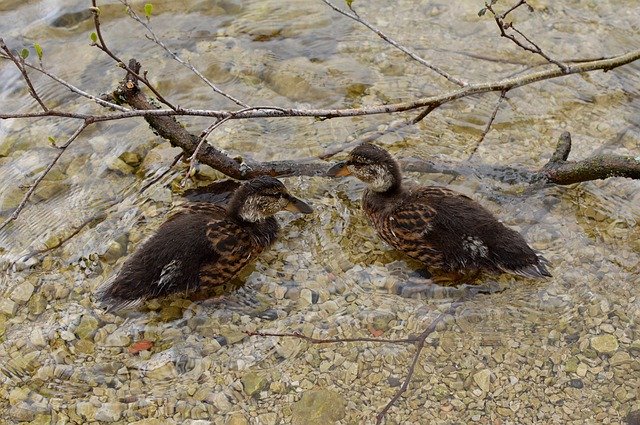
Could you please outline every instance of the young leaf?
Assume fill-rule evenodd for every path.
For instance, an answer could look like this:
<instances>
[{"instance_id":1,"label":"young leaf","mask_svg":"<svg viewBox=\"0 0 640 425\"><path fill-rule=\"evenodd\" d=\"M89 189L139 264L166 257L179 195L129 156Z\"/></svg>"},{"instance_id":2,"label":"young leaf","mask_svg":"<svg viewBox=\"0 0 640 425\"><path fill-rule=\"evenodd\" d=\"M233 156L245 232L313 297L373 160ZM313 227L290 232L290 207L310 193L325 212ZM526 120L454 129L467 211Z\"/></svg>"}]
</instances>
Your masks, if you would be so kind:
<instances>
[{"instance_id":1,"label":"young leaf","mask_svg":"<svg viewBox=\"0 0 640 425\"><path fill-rule=\"evenodd\" d=\"M55 146L56 144L56 139L54 137L50 136L48 136L48 141L49 141L51 145Z\"/></svg>"},{"instance_id":2,"label":"young leaf","mask_svg":"<svg viewBox=\"0 0 640 425\"><path fill-rule=\"evenodd\" d=\"M150 3L146 3L144 6L144 11L147 19L150 19L151 16L153 11L153 5Z\"/></svg>"},{"instance_id":3,"label":"young leaf","mask_svg":"<svg viewBox=\"0 0 640 425\"><path fill-rule=\"evenodd\" d=\"M354 0L345 0L345 2L350 9Z\"/></svg>"},{"instance_id":4,"label":"young leaf","mask_svg":"<svg viewBox=\"0 0 640 425\"><path fill-rule=\"evenodd\" d=\"M97 43L98 38L96 32L92 32L90 35L90 40L91 38L92 42Z\"/></svg>"},{"instance_id":5,"label":"young leaf","mask_svg":"<svg viewBox=\"0 0 640 425\"><path fill-rule=\"evenodd\" d=\"M487 10L486 8L483 8L479 10L478 15L478 16L482 17L481 16L485 15L485 14Z\"/></svg>"},{"instance_id":6,"label":"young leaf","mask_svg":"<svg viewBox=\"0 0 640 425\"><path fill-rule=\"evenodd\" d=\"M39 60L41 61L42 60L43 52L42 48L38 43L34 43L34 48Z\"/></svg>"},{"instance_id":7,"label":"young leaf","mask_svg":"<svg viewBox=\"0 0 640 425\"><path fill-rule=\"evenodd\" d=\"M491 0L491 5L492 5L496 4L498 0Z\"/></svg>"},{"instance_id":8,"label":"young leaf","mask_svg":"<svg viewBox=\"0 0 640 425\"><path fill-rule=\"evenodd\" d=\"M24 59L26 59L29 55L29 50L25 48L23 48L20 53L20 56Z\"/></svg>"}]
</instances>

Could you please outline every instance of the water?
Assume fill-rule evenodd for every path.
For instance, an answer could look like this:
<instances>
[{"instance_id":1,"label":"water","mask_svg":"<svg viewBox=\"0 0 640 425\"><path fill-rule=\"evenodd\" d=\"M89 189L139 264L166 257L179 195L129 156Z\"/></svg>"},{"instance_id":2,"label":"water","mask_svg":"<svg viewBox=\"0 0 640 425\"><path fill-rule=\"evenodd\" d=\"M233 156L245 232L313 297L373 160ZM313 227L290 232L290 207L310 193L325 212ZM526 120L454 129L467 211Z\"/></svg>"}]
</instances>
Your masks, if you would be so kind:
<instances>
[{"instance_id":1,"label":"water","mask_svg":"<svg viewBox=\"0 0 640 425\"><path fill-rule=\"evenodd\" d=\"M42 423L129 422L155 417L165 422L201 419L222 423L240 415L252 424L301 422L300 397L316 388L334 391L347 407L342 423L371 423L403 381L415 350L412 345L364 343L317 345L291 338L246 336L247 331L297 332L316 337L404 337L421 333L464 289L424 286L416 264L382 244L358 208L363 185L355 181L297 177L284 180L293 193L311 202L317 213L305 218L281 213L282 233L276 244L233 282L246 285L223 298L210 300L170 299L116 316L106 314L92 303L92 294L160 223L179 197L176 187L187 167L182 163L142 195L139 190L177 155L139 119L94 125L69 147L15 223L0 232L2 310L0 314L0 410L10 423L38 420ZM408 391L388 414L388 423L444 423L478 421L485 423L621 423L628 412L639 409L640 378L637 287L640 282L640 185L622 178L563 187L509 185L475 175L455 178L434 174L410 174L405 177L426 184L444 184L476 198L551 260L553 279L532 281L503 276L484 280L498 292L469 299L428 338ZM405 57L364 28L330 10L323 2L235 1L155 2L151 25L166 44L223 89L249 104L326 108L353 107L405 100L453 88L451 84ZM572 131L574 160L598 153L640 155L638 117L638 63L610 71L546 81L509 92L490 131L478 147L478 141L499 94L468 97L441 107L417 125L384 136L377 141L396 155L540 168L548 159L562 130ZM374 1L354 5L365 18L443 69L470 82L497 80L542 65L542 60L501 39L491 19L476 17L482 2ZM66 81L96 95L114 89L124 73L89 42L92 25L84 4L62 2L5 2L0 8L0 34L15 50L39 42L44 50L43 65ZM633 1L535 2L533 15L519 9L513 21L555 58L606 57L632 50L637 45L639 13ZM317 121L309 118L245 120L226 123L209 138L219 147L257 161L315 156L353 136L365 134L408 114ZM119 2L100 5L103 30L111 49L125 60L136 56L168 100L183 107L224 109L234 107L144 37L144 29L125 15ZM50 135L62 143L79 124L69 119L44 118L37 121L5 120L0 123L0 213L3 220L56 153L47 140ZM0 110L11 113L36 110L14 66L2 60ZM47 105L84 113L105 113L43 76L29 73ZM181 118L187 129L197 134L210 123L205 118ZM601 336L615 337L617 347L608 353L595 349ZM131 170L116 159L126 152L138 155ZM214 176L204 168L202 182ZM489 387L480 379L489 370Z\"/></svg>"}]
</instances>

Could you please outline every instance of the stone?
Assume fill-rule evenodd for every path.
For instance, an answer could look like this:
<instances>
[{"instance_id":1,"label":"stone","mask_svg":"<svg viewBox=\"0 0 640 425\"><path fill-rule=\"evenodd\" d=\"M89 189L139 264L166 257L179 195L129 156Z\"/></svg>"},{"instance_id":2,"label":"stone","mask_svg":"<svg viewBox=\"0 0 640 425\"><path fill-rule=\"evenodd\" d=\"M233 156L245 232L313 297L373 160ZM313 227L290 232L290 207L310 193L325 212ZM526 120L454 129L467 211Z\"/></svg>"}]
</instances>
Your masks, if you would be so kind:
<instances>
[{"instance_id":1,"label":"stone","mask_svg":"<svg viewBox=\"0 0 640 425\"><path fill-rule=\"evenodd\" d=\"M220 392L215 392L217 393L213 393L209 399L211 402L220 412L225 413L231 410L233 406L229 401L227 397L224 393Z\"/></svg>"},{"instance_id":2,"label":"stone","mask_svg":"<svg viewBox=\"0 0 640 425\"><path fill-rule=\"evenodd\" d=\"M104 341L104 345L110 347L123 347L131 345L131 338L127 335L123 334L122 331L117 331L113 333L108 335Z\"/></svg>"},{"instance_id":3,"label":"stone","mask_svg":"<svg viewBox=\"0 0 640 425\"><path fill-rule=\"evenodd\" d=\"M627 425L640 425L640 410L636 410L628 413L626 420Z\"/></svg>"},{"instance_id":4,"label":"stone","mask_svg":"<svg viewBox=\"0 0 640 425\"><path fill-rule=\"evenodd\" d=\"M473 375L473 379L480 389L488 393L490 389L490 379L491 371L488 369L483 369Z\"/></svg>"},{"instance_id":5,"label":"stone","mask_svg":"<svg viewBox=\"0 0 640 425\"><path fill-rule=\"evenodd\" d=\"M140 162L140 157L137 153L133 152L124 152L119 156L119 160L120 159L128 165L132 167L136 167Z\"/></svg>"},{"instance_id":6,"label":"stone","mask_svg":"<svg viewBox=\"0 0 640 425\"><path fill-rule=\"evenodd\" d=\"M174 378L177 376L177 372L173 363L169 362L161 366L151 370L146 373L146 376L151 379L161 381Z\"/></svg>"},{"instance_id":7,"label":"stone","mask_svg":"<svg viewBox=\"0 0 640 425\"><path fill-rule=\"evenodd\" d=\"M91 315L86 314L82 316L79 324L75 330L75 334L81 339L88 339L93 337L96 332L98 328L99 323L98 319Z\"/></svg>"},{"instance_id":8,"label":"stone","mask_svg":"<svg viewBox=\"0 0 640 425\"><path fill-rule=\"evenodd\" d=\"M585 377L588 370L588 369L587 365L584 363L579 363L576 369L576 374L581 377Z\"/></svg>"},{"instance_id":9,"label":"stone","mask_svg":"<svg viewBox=\"0 0 640 425\"><path fill-rule=\"evenodd\" d=\"M265 413L258 416L258 418L261 424L266 425L277 425L277 414L273 412L268 412L270 413Z\"/></svg>"},{"instance_id":10,"label":"stone","mask_svg":"<svg viewBox=\"0 0 640 425\"><path fill-rule=\"evenodd\" d=\"M622 351L617 351L610 359L610 363L612 366L616 366L628 363L632 361L632 359L630 355L626 352Z\"/></svg>"},{"instance_id":11,"label":"stone","mask_svg":"<svg viewBox=\"0 0 640 425\"><path fill-rule=\"evenodd\" d=\"M42 293L36 292L30 299L28 302L28 309L31 314L38 315L45 311L48 303L46 299Z\"/></svg>"},{"instance_id":12,"label":"stone","mask_svg":"<svg viewBox=\"0 0 640 425\"><path fill-rule=\"evenodd\" d=\"M119 420L121 416L123 409L123 403L104 403L97 411L95 414L95 420L98 421L110 423L111 422L115 422Z\"/></svg>"},{"instance_id":13,"label":"stone","mask_svg":"<svg viewBox=\"0 0 640 425\"><path fill-rule=\"evenodd\" d=\"M0 300L0 313L7 315L7 316L12 317L15 313L17 309L17 304L12 300L7 298L3 298L1 299Z\"/></svg>"},{"instance_id":14,"label":"stone","mask_svg":"<svg viewBox=\"0 0 640 425\"><path fill-rule=\"evenodd\" d=\"M609 334L592 337L590 342L593 349L600 354L611 354L618 350L618 341L615 335Z\"/></svg>"},{"instance_id":15,"label":"stone","mask_svg":"<svg viewBox=\"0 0 640 425\"><path fill-rule=\"evenodd\" d=\"M34 292L35 288L30 282L24 281L15 288L12 292L10 298L14 301L19 304L24 304L28 302Z\"/></svg>"},{"instance_id":16,"label":"stone","mask_svg":"<svg viewBox=\"0 0 640 425\"><path fill-rule=\"evenodd\" d=\"M229 416L225 421L225 425L249 425L249 422L242 413L234 413Z\"/></svg>"},{"instance_id":17,"label":"stone","mask_svg":"<svg viewBox=\"0 0 640 425\"><path fill-rule=\"evenodd\" d=\"M571 357L566 361L565 366L565 371L568 373L572 373L576 372L579 362L579 360L575 357Z\"/></svg>"},{"instance_id":18,"label":"stone","mask_svg":"<svg viewBox=\"0 0 640 425\"><path fill-rule=\"evenodd\" d=\"M327 389L307 390L302 396L300 400L294 403L291 408L292 412L292 425L323 425L336 422L344 418L346 413L346 402L342 395Z\"/></svg>"},{"instance_id":19,"label":"stone","mask_svg":"<svg viewBox=\"0 0 640 425\"><path fill-rule=\"evenodd\" d=\"M119 158L112 158L107 164L107 168L110 170L115 171L121 174L126 175L133 173L134 169L129 165Z\"/></svg>"},{"instance_id":20,"label":"stone","mask_svg":"<svg viewBox=\"0 0 640 425\"><path fill-rule=\"evenodd\" d=\"M249 372L242 377L241 381L243 385L243 389L246 394L250 396L255 396L261 391L268 387L269 383L268 379L263 375L256 372Z\"/></svg>"},{"instance_id":21,"label":"stone","mask_svg":"<svg viewBox=\"0 0 640 425\"><path fill-rule=\"evenodd\" d=\"M93 421L96 412L96 408L92 403L84 401L80 401L76 403L76 411L77 415L84 419L89 421Z\"/></svg>"},{"instance_id":22,"label":"stone","mask_svg":"<svg viewBox=\"0 0 640 425\"><path fill-rule=\"evenodd\" d=\"M176 422L171 419L161 419L151 418L148 418L133 422L129 422L129 425L163 425L176 424L174 423Z\"/></svg>"}]
</instances>

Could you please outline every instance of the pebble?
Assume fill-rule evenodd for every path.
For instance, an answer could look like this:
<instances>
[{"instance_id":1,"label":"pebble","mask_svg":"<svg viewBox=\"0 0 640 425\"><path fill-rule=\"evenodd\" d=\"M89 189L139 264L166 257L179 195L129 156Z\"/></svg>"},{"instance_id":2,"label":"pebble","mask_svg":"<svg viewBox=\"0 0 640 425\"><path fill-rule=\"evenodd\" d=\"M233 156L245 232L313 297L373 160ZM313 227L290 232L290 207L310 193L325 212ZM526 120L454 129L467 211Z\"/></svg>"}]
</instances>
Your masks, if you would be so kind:
<instances>
[{"instance_id":1,"label":"pebble","mask_svg":"<svg viewBox=\"0 0 640 425\"><path fill-rule=\"evenodd\" d=\"M334 391L326 389L318 389L305 391L301 398L291 406L292 414L292 425L324 425L338 421L344 418L346 414L346 402L342 396Z\"/></svg>"},{"instance_id":2,"label":"pebble","mask_svg":"<svg viewBox=\"0 0 640 425\"><path fill-rule=\"evenodd\" d=\"M30 282L24 281L13 290L10 297L12 300L19 304L24 304L28 302L34 292L35 288Z\"/></svg>"},{"instance_id":3,"label":"pebble","mask_svg":"<svg viewBox=\"0 0 640 425\"><path fill-rule=\"evenodd\" d=\"M489 392L490 388L490 381L491 371L487 369L483 369L473 375L473 379L480 389L485 392Z\"/></svg>"},{"instance_id":4,"label":"pebble","mask_svg":"<svg viewBox=\"0 0 640 425\"><path fill-rule=\"evenodd\" d=\"M609 334L605 334L607 335L602 335L591 338L591 347L595 350L600 354L609 354L613 353L618 350L619 345L616 336Z\"/></svg>"}]
</instances>

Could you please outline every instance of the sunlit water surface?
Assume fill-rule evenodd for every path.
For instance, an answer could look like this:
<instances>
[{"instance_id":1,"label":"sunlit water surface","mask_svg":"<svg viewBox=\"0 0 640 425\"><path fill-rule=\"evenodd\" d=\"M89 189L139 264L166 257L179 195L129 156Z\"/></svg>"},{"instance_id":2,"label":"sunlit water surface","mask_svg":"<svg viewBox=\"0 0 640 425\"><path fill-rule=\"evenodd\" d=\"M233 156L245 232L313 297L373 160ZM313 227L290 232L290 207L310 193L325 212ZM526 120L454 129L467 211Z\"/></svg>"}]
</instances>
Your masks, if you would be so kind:
<instances>
[{"instance_id":1,"label":"sunlit water surface","mask_svg":"<svg viewBox=\"0 0 640 425\"><path fill-rule=\"evenodd\" d=\"M300 177L283 179L292 192L314 204L315 214L302 218L286 213L279 215L284 230L275 245L235 280L246 285L223 298L206 301L173 298L117 315L107 314L93 303L93 292L160 223L180 197L175 188L187 166L180 165L142 194L141 187L168 167L177 151L153 134L141 119L106 122L84 132L64 154L17 220L0 232L0 360L0 414L10 423L37 421L41 423L131 422L151 418L180 423L188 419L237 424L306 423L298 400L311 389L331 389L346 407L340 423L371 423L403 381L415 349L411 345L363 343L316 345L290 338L246 336L246 331L299 332L316 337L380 336L397 339L419 333L465 289L426 286L414 263L383 245L358 209L362 185L356 181ZM429 337L407 393L388 414L388 423L621 423L628 412L640 409L639 263L640 259L640 183L617 178L565 187L509 185L481 176L452 177L433 174L410 174L407 178L426 184L446 184L479 200L550 259L554 278L542 281L487 276L483 281L498 292L469 299ZM323 108L354 107L407 100L454 88L451 84L407 58L361 26L333 12L320 1L287 2L275 1L155 1L151 25L171 50L190 62L221 88L249 104ZM600 152L640 156L640 65L543 82L509 92L485 141L476 145L498 97L496 93L466 98L438 109L416 126L383 136L378 142L397 155L540 168L548 159L562 130L573 133L572 160ZM470 82L497 80L545 63L500 38L491 18L476 16L483 2L381 1L353 2L363 16L443 69ZM125 74L89 42L93 24L85 1L5 1L0 7L0 34L12 49L40 43L44 50L43 64L60 78L95 95L113 90ZM609 57L638 47L640 12L635 1L541 1L531 2L536 12L517 11L514 22L555 58ZM379 116L319 121L307 118L231 121L208 139L228 152L253 160L307 158L400 117ZM135 56L148 71L151 79L174 105L224 110L235 107L144 37L144 29L126 15L120 2L101 4L102 29L111 49L125 60ZM64 119L0 121L0 214L4 220L56 153L47 137L64 141L80 123ZM36 111L16 68L5 60L0 62L1 110L6 113ZM31 72L34 83L46 104L70 111L106 113L47 78ZM198 133L210 123L207 119L180 119L191 132ZM610 351L599 350L598 336L617 343ZM198 181L203 184L217 175L204 167ZM140 161L121 162L124 153L135 153Z\"/></svg>"}]
</instances>

